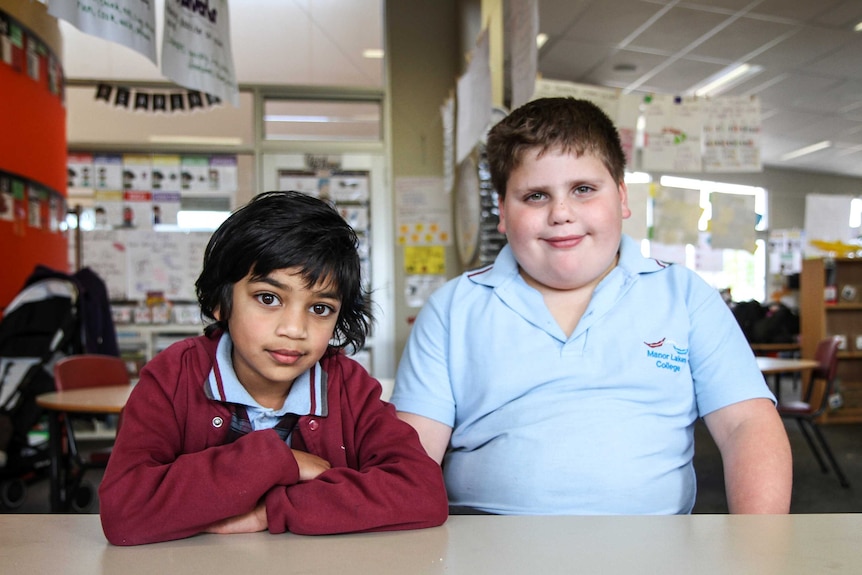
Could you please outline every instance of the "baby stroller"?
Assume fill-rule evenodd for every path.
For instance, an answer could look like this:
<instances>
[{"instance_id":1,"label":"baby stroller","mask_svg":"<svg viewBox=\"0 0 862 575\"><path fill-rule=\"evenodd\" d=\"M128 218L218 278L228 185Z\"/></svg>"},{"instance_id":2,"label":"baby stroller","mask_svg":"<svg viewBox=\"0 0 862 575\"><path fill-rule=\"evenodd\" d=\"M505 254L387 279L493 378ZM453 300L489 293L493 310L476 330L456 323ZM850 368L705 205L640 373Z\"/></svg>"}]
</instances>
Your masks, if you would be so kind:
<instances>
[{"instance_id":1,"label":"baby stroller","mask_svg":"<svg viewBox=\"0 0 862 575\"><path fill-rule=\"evenodd\" d=\"M50 462L46 440L32 440L34 427L39 423L43 414L35 399L39 394L54 391L53 366L61 358L90 350L119 355L107 294L101 279L87 268L71 276L38 265L26 282L25 286L6 308L0 324L0 507L10 510L18 509L24 502L29 483L48 474ZM100 323L95 326L90 319L82 321L85 315L93 315ZM103 321L106 313L108 322Z\"/></svg>"}]
</instances>

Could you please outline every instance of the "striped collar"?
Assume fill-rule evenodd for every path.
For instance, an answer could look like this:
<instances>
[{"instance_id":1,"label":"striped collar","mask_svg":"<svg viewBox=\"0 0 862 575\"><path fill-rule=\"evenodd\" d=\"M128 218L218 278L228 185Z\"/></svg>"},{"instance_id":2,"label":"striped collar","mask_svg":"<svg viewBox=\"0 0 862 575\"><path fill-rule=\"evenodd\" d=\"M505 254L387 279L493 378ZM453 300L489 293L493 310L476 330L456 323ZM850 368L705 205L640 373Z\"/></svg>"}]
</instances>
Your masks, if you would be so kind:
<instances>
[{"instance_id":1,"label":"striped collar","mask_svg":"<svg viewBox=\"0 0 862 575\"><path fill-rule=\"evenodd\" d=\"M264 408L251 396L239 380L233 368L231 356L233 345L229 334L225 332L220 337L212 367L204 385L205 394L208 398L225 403L241 404L247 407L250 418L254 413L265 413L271 417L278 417L288 413L294 413L300 415L314 415L324 417L328 415L326 374L318 363L296 378L282 407L276 410Z\"/></svg>"}]
</instances>

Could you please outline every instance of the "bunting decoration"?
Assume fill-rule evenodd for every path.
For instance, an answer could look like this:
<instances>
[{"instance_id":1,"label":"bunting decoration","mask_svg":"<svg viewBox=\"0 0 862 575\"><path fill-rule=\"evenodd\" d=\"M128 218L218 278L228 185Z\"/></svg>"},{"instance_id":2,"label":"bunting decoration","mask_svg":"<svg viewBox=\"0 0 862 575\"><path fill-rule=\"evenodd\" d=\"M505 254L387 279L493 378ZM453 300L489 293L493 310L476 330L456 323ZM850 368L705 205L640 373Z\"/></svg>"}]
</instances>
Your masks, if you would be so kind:
<instances>
[{"instance_id":1,"label":"bunting decoration","mask_svg":"<svg viewBox=\"0 0 862 575\"><path fill-rule=\"evenodd\" d=\"M133 89L123 86L115 86L105 83L99 83L95 90L95 99L100 100L119 108L125 108L137 112L162 113L183 113L207 110L221 105L221 99L211 94L204 94L199 91L193 90L152 91L143 89Z\"/></svg>"}]
</instances>

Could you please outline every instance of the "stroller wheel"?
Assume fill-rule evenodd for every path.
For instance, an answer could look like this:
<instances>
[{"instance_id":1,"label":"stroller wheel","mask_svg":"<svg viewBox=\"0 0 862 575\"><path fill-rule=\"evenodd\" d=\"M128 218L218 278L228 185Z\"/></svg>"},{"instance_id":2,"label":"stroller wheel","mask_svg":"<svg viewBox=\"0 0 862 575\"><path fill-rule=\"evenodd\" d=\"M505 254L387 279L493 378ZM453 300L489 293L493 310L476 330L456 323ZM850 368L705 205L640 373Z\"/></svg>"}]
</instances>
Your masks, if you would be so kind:
<instances>
[{"instance_id":1,"label":"stroller wheel","mask_svg":"<svg viewBox=\"0 0 862 575\"><path fill-rule=\"evenodd\" d=\"M0 483L0 505L7 510L15 510L21 507L26 499L27 487L24 481L19 478L14 478Z\"/></svg>"},{"instance_id":2,"label":"stroller wheel","mask_svg":"<svg viewBox=\"0 0 862 575\"><path fill-rule=\"evenodd\" d=\"M69 504L72 510L77 513L85 513L90 510L95 500L95 490L92 484L86 480L82 480L75 488L71 494Z\"/></svg>"}]
</instances>

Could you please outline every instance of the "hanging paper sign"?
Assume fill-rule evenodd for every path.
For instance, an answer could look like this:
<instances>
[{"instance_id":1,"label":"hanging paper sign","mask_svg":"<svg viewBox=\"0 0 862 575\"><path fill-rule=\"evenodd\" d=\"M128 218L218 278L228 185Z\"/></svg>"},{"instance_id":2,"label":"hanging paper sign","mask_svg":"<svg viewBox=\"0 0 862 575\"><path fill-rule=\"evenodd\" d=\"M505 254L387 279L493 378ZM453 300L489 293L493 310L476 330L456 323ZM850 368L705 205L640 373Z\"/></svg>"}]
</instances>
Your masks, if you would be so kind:
<instances>
[{"instance_id":1,"label":"hanging paper sign","mask_svg":"<svg viewBox=\"0 0 862 575\"><path fill-rule=\"evenodd\" d=\"M123 45L141 54L157 65L156 49L155 2L135 0L115 0L109 3L102 0L48 0L48 11L54 17L65 20L83 32Z\"/></svg>"},{"instance_id":2,"label":"hanging paper sign","mask_svg":"<svg viewBox=\"0 0 862 575\"><path fill-rule=\"evenodd\" d=\"M164 75L181 86L206 93L231 102L236 107L240 106L230 41L228 0L205 0L193 2L186 0L165 0L161 71Z\"/></svg>"}]
</instances>

